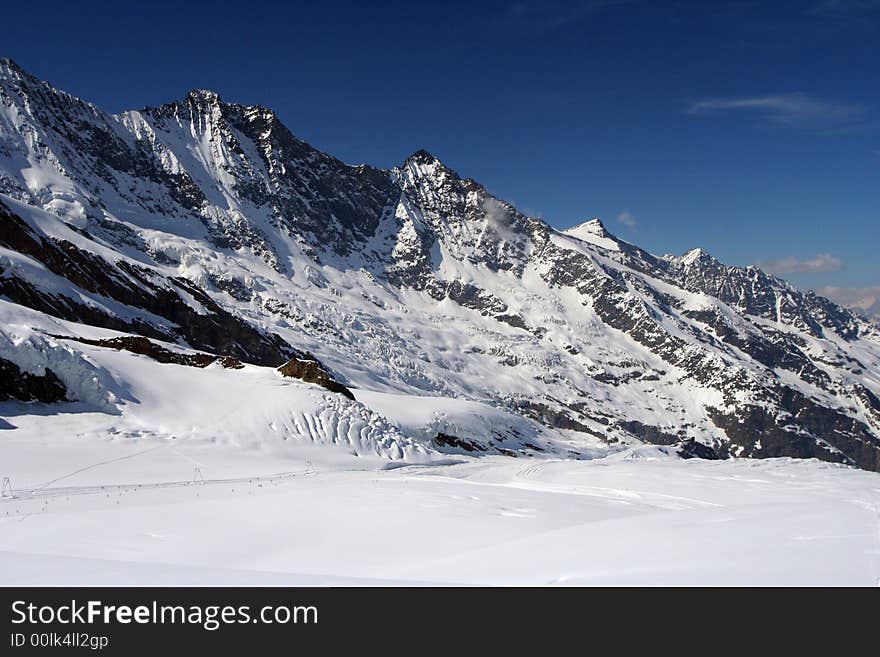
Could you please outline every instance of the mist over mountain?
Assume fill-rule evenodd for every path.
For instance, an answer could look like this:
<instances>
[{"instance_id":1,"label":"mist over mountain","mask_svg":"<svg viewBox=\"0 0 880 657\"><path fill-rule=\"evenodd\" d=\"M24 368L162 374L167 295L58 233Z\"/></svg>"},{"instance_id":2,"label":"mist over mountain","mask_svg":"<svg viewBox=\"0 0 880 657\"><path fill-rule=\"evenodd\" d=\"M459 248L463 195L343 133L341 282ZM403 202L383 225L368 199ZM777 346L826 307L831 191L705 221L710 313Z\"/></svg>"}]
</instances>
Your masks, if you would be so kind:
<instances>
[{"instance_id":1,"label":"mist over mountain","mask_svg":"<svg viewBox=\"0 0 880 657\"><path fill-rule=\"evenodd\" d=\"M880 287L850 288L831 286L826 286L818 290L821 294L862 316L872 320L876 323L880 321Z\"/></svg>"}]
</instances>

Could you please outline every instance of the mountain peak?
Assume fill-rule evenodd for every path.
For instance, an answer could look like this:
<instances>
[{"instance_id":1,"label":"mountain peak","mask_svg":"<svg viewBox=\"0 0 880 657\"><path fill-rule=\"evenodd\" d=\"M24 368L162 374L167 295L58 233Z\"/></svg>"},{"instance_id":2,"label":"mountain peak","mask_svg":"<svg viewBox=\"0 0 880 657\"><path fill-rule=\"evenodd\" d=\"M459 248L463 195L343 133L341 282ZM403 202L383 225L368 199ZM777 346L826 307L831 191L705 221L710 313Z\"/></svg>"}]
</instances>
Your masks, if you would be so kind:
<instances>
[{"instance_id":1,"label":"mountain peak","mask_svg":"<svg viewBox=\"0 0 880 657\"><path fill-rule=\"evenodd\" d=\"M600 218L596 217L584 222L580 225L583 229L588 230L597 234L608 235L607 230L604 225Z\"/></svg>"},{"instance_id":2,"label":"mountain peak","mask_svg":"<svg viewBox=\"0 0 880 657\"><path fill-rule=\"evenodd\" d=\"M424 149L419 149L405 159L407 163L412 162L423 164L439 163L441 161L435 156Z\"/></svg>"},{"instance_id":3,"label":"mountain peak","mask_svg":"<svg viewBox=\"0 0 880 657\"><path fill-rule=\"evenodd\" d=\"M611 235L607 230L600 218L597 217L578 224L562 231L567 234L577 237L582 234L586 234L601 237L611 237Z\"/></svg>"},{"instance_id":4,"label":"mountain peak","mask_svg":"<svg viewBox=\"0 0 880 657\"><path fill-rule=\"evenodd\" d=\"M0 74L17 78L25 78L34 79L34 77L19 65L11 58L2 57L4 58L0 58Z\"/></svg>"},{"instance_id":5,"label":"mountain peak","mask_svg":"<svg viewBox=\"0 0 880 657\"><path fill-rule=\"evenodd\" d=\"M186 100L199 104L218 105L222 103L222 100L217 92L211 90L201 89L193 89L186 95Z\"/></svg>"},{"instance_id":6,"label":"mountain peak","mask_svg":"<svg viewBox=\"0 0 880 657\"><path fill-rule=\"evenodd\" d=\"M686 265L690 265L697 262L702 263L711 262L715 260L708 252L703 249L698 247L691 250L682 255L679 259L682 264Z\"/></svg>"},{"instance_id":7,"label":"mountain peak","mask_svg":"<svg viewBox=\"0 0 880 657\"><path fill-rule=\"evenodd\" d=\"M586 221L562 231L564 234L609 250L619 250L619 246L614 236L608 232L600 218L594 218Z\"/></svg>"},{"instance_id":8,"label":"mountain peak","mask_svg":"<svg viewBox=\"0 0 880 657\"><path fill-rule=\"evenodd\" d=\"M442 179L448 176L455 180L461 180L457 172L450 168L437 157L425 149L419 149L407 157L401 169L409 169L415 177L420 178L426 176L433 179Z\"/></svg>"}]
</instances>

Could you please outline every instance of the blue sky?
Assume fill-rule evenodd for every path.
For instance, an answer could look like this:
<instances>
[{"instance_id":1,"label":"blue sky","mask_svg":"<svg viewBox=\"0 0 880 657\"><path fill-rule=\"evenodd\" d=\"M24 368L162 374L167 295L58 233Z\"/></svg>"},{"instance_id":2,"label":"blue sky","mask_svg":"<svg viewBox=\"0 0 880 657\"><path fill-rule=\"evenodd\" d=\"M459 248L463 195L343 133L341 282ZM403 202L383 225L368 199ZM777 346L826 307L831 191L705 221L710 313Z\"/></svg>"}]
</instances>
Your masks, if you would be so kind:
<instances>
[{"instance_id":1,"label":"blue sky","mask_svg":"<svg viewBox=\"0 0 880 657\"><path fill-rule=\"evenodd\" d=\"M71 2L7 3L2 52L41 78L112 111L168 102L195 88L214 89L227 100L271 106L296 135L346 161L392 167L418 148L428 149L461 174L481 181L494 193L561 228L598 215L618 235L658 253L680 253L699 245L730 264L762 263L804 288L880 286L878 247L880 211L880 2L873 0L817 0L806 2L574 2L317 3Z\"/></svg>"}]
</instances>

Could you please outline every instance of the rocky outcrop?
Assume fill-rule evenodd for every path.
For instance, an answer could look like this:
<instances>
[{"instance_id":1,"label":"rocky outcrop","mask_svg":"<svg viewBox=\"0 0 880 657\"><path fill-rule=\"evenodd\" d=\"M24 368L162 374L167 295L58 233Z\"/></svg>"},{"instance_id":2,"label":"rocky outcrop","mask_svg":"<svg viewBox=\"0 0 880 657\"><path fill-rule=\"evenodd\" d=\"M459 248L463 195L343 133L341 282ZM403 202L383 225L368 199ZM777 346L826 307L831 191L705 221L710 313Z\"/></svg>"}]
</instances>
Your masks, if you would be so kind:
<instances>
[{"instance_id":1,"label":"rocky outcrop","mask_svg":"<svg viewBox=\"0 0 880 657\"><path fill-rule=\"evenodd\" d=\"M29 401L37 401L45 403L52 403L67 400L67 392L64 385L51 369L46 368L44 374L40 375L23 371L14 363L0 357L0 401L12 400Z\"/></svg>"},{"instance_id":2,"label":"rocky outcrop","mask_svg":"<svg viewBox=\"0 0 880 657\"><path fill-rule=\"evenodd\" d=\"M184 340L193 347L208 350L255 364L275 366L297 351L279 337L260 331L221 307L197 285L184 278L163 276L154 270L122 259L111 262L66 240L53 239L30 225L0 200L0 245L32 259L56 276L73 284L68 292L50 291L24 276L17 276L12 268L0 261L0 294L13 301L60 318L127 332L138 333L166 341ZM106 299L116 301L121 307L145 312L132 312L132 319L126 319L107 309ZM94 302L83 302L90 297Z\"/></svg>"},{"instance_id":3,"label":"rocky outcrop","mask_svg":"<svg viewBox=\"0 0 880 657\"><path fill-rule=\"evenodd\" d=\"M54 338L74 341L85 344L125 351L146 356L160 363L184 365L190 367L203 368L218 362L226 369L241 369L245 366L238 359L228 356L220 356L202 353L189 354L172 351L144 337L138 336L128 336L104 339L93 339L71 336L53 335Z\"/></svg>"},{"instance_id":4,"label":"rocky outcrop","mask_svg":"<svg viewBox=\"0 0 880 657\"><path fill-rule=\"evenodd\" d=\"M302 359L294 357L279 367L278 371L285 377L298 379L308 383L316 384L332 392L340 394L350 399L355 400L353 393L345 386L334 379L331 375L316 359Z\"/></svg>"}]
</instances>

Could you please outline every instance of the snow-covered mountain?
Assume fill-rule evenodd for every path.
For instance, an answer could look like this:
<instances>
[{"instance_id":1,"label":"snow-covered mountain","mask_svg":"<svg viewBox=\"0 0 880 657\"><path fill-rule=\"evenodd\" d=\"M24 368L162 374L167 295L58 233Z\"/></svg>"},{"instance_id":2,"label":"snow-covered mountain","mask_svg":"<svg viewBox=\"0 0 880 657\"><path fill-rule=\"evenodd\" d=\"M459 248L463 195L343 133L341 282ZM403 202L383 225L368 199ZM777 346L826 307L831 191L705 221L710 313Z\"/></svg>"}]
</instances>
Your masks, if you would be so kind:
<instances>
[{"instance_id":1,"label":"snow-covered mountain","mask_svg":"<svg viewBox=\"0 0 880 657\"><path fill-rule=\"evenodd\" d=\"M709 457L814 457L880 471L880 333L876 327L819 295L805 293L755 267L730 268L698 248L680 257L654 255L616 238L596 219L562 232L523 213L422 150L392 170L347 165L299 140L267 108L229 103L207 90L166 105L112 115L40 81L9 60L0 60L0 295L9 344L29 344L37 354L62 349L89 363L113 336L141 335L175 353L227 356L250 368L276 368L292 358L300 372L312 367L322 381L353 389L353 398L337 402L372 427L388 421L398 433L393 449L374 436L364 442L401 457L447 451L581 454L599 443L674 445L682 454ZM78 396L51 364L11 347L0 352L0 362L10 374L0 396L35 399L54 386L58 399ZM406 407L430 408L423 398L437 398L432 412L407 418ZM216 376L213 366L186 374L187 381ZM117 378L126 376L122 360L104 368ZM97 341L86 346L58 335Z\"/></svg>"}]
</instances>

